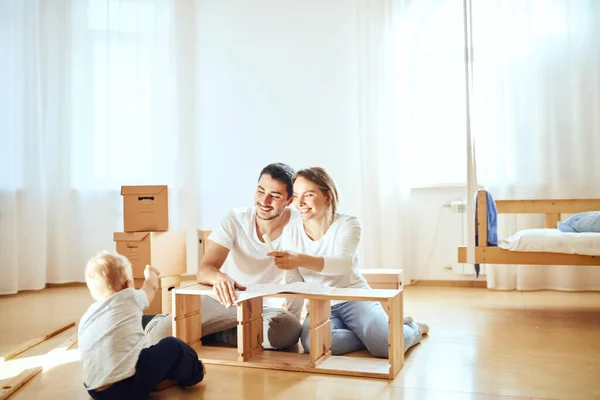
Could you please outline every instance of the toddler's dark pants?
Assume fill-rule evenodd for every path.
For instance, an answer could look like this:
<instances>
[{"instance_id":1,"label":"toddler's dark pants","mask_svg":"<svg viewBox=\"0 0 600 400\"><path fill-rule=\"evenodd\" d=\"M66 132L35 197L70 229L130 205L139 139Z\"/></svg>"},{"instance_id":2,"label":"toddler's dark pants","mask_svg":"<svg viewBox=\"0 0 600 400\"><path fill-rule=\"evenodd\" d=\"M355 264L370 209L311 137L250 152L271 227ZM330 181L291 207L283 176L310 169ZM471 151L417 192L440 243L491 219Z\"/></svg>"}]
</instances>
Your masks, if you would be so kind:
<instances>
[{"instance_id":1,"label":"toddler's dark pants","mask_svg":"<svg viewBox=\"0 0 600 400\"><path fill-rule=\"evenodd\" d=\"M203 380L204 375L202 362L198 358L197 353L188 345L176 337L168 337L163 339L155 345L142 350L137 363L135 375L115 383L107 389L99 391L93 390L88 391L91 397L98 400L111 399L146 399L150 393L154 391L157 385L166 380L176 381L178 385L183 387L195 385Z\"/></svg>"}]
</instances>

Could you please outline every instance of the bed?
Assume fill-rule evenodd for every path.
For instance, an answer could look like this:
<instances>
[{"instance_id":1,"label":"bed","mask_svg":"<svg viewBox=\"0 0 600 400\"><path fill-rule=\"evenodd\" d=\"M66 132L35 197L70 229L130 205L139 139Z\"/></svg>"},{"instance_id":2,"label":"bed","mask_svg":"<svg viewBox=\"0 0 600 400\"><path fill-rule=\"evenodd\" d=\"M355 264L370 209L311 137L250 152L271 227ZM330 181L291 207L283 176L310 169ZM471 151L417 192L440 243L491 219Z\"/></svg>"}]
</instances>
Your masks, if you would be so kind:
<instances>
[{"instance_id":1,"label":"bed","mask_svg":"<svg viewBox=\"0 0 600 400\"><path fill-rule=\"evenodd\" d=\"M561 218L562 214L573 214L588 211L600 211L600 199L566 199L544 200L495 200L498 214L545 214L545 229L526 229L498 241L498 246L488 246L487 233L487 204L488 198L486 190L479 190L477 194L477 226L478 244L475 248L475 264L503 264L600 266L600 233L570 233L560 232L556 227ZM467 263L467 246L459 246L458 251L458 263Z\"/></svg>"}]
</instances>

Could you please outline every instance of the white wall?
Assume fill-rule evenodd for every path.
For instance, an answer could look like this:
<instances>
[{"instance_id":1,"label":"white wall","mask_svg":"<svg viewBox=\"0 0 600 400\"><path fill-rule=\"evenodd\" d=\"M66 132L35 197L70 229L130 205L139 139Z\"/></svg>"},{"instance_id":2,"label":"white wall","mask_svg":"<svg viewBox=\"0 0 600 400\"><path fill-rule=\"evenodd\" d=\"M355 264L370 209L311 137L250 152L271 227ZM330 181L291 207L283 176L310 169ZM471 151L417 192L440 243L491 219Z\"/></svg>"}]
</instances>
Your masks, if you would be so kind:
<instances>
[{"instance_id":1,"label":"white wall","mask_svg":"<svg viewBox=\"0 0 600 400\"><path fill-rule=\"evenodd\" d=\"M472 265L465 265L457 263L457 246L466 246L466 221L465 214L460 214L447 207L443 207L444 204L454 200L465 200L465 188L458 187L434 188L413 189L411 193L411 201L413 208L414 251L411 256L412 262L418 265L419 275L416 279L429 280L451 280L474 279L474 271ZM451 271L446 269L447 266L452 267ZM485 279L481 275L479 279Z\"/></svg>"},{"instance_id":2,"label":"white wall","mask_svg":"<svg viewBox=\"0 0 600 400\"><path fill-rule=\"evenodd\" d=\"M336 179L341 195L341 211L361 217L361 189L359 179L359 152L357 106L357 92L356 5L354 1L301 1L260 0L256 1L200 1L198 11L197 84L196 125L200 139L196 150L201 159L199 167L200 193L199 228L211 230L231 207L251 205L258 175L262 167L270 162L281 161L298 168L316 165L326 168ZM464 196L464 189L457 188L414 189L413 198L415 222L413 262L420 266L420 279L463 279L461 275L443 270L445 265L456 266L456 247L462 243L461 230L462 216L442 207L445 202Z\"/></svg>"},{"instance_id":3,"label":"white wall","mask_svg":"<svg viewBox=\"0 0 600 400\"><path fill-rule=\"evenodd\" d=\"M262 1L201 2L198 14L199 39L197 67L199 71L197 115L197 128L200 136L197 151L201 156L200 175L200 225L207 228L215 225L230 207L251 205L260 169L269 163L279 161L288 163L297 169L317 165L326 168L335 178L339 186L343 212L360 214L360 196L358 155L356 37L355 10L349 1Z\"/></svg>"}]
</instances>

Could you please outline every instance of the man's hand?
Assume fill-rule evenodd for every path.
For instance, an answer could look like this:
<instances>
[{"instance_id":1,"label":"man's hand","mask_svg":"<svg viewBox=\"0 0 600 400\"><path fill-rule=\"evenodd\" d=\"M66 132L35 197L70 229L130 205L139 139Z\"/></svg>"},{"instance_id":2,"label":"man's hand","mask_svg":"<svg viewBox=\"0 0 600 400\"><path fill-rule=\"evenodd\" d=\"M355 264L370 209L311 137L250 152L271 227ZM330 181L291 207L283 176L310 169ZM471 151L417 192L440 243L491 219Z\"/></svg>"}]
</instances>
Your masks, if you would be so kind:
<instances>
[{"instance_id":1,"label":"man's hand","mask_svg":"<svg viewBox=\"0 0 600 400\"><path fill-rule=\"evenodd\" d=\"M273 251L266 254L270 256L274 257L274 261L276 266L280 269L285 270L291 270L301 266L301 254L296 253L288 251Z\"/></svg>"},{"instance_id":2,"label":"man's hand","mask_svg":"<svg viewBox=\"0 0 600 400\"><path fill-rule=\"evenodd\" d=\"M237 298L235 290L244 290L247 288L242 285L236 282L226 274L220 273L220 274L213 286L213 290L219 302L228 308L230 307Z\"/></svg>"}]
</instances>

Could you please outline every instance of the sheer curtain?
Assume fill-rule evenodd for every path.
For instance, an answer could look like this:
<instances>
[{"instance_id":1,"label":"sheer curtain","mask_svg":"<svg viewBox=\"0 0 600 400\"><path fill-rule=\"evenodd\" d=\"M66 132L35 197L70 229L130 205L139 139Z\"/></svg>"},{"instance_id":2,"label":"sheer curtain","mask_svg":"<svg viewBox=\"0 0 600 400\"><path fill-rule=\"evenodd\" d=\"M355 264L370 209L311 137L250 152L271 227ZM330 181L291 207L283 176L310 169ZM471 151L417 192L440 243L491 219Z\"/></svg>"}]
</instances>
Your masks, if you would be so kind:
<instances>
[{"instance_id":1,"label":"sheer curtain","mask_svg":"<svg viewBox=\"0 0 600 400\"><path fill-rule=\"evenodd\" d=\"M194 228L195 183L193 95L194 41L194 15L192 2L95 0L71 2L55 0L22 2L13 1L0 3L1 47L5 62L0 64L0 102L0 263L4 277L0 282L0 294L14 293L20 290L43 288L46 283L81 281L84 264L90 255L103 248L114 249L112 233L123 229L120 186L128 184L168 184L171 189L171 229Z\"/></svg>"},{"instance_id":2,"label":"sheer curtain","mask_svg":"<svg viewBox=\"0 0 600 400\"><path fill-rule=\"evenodd\" d=\"M407 66L400 61L400 57L408 52L407 43L400 40L399 33L408 22L404 20L410 1L360 0L358 4L358 117L360 144L361 182L363 195L362 202L363 230L363 261L365 268L400 268L404 270L404 279L408 282L418 274L410 265L411 252L409 208L411 182L411 136L408 120L403 118L409 113L406 107L408 99L400 88L408 83L406 75L398 74L398 69Z\"/></svg>"},{"instance_id":3,"label":"sheer curtain","mask_svg":"<svg viewBox=\"0 0 600 400\"><path fill-rule=\"evenodd\" d=\"M579 198L600 197L600 114L600 3L592 0L571 1L567 0L529 1L517 0L473 2L474 82L473 114L477 141L478 180L497 198L508 199L533 198ZM600 290L600 267L487 265L488 288L529 290L544 289L569 290ZM499 236L504 237L524 228L543 227L543 216L501 216Z\"/></svg>"},{"instance_id":4,"label":"sheer curtain","mask_svg":"<svg viewBox=\"0 0 600 400\"><path fill-rule=\"evenodd\" d=\"M413 1L360 0L358 4L358 28L359 127L363 198L363 259L365 268L400 268L404 270L404 280L407 284L422 277L423 270L418 262L422 245L415 238L421 222L415 217L411 195L412 188L422 186L456 184L464 181L466 152L464 143L465 121L464 49L462 0L433 0Z\"/></svg>"}]
</instances>

